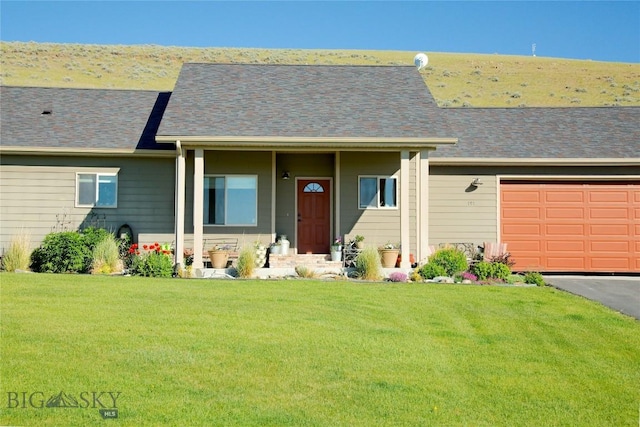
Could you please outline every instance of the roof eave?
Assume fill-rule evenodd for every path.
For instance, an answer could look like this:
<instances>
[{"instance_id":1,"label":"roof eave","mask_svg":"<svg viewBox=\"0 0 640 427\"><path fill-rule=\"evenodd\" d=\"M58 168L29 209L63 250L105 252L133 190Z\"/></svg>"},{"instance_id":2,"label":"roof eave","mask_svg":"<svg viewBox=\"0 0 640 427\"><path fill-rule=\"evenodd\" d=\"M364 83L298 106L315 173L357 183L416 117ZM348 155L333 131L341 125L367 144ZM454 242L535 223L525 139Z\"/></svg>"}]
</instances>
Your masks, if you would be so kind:
<instances>
[{"instance_id":1,"label":"roof eave","mask_svg":"<svg viewBox=\"0 0 640 427\"><path fill-rule=\"evenodd\" d=\"M175 150L131 149L116 149L65 147L32 147L10 146L0 146L0 154L7 155L40 155L63 156L85 156L89 155L122 157L134 155L137 157L175 157L176 153Z\"/></svg>"},{"instance_id":2,"label":"roof eave","mask_svg":"<svg viewBox=\"0 0 640 427\"><path fill-rule=\"evenodd\" d=\"M416 150L427 149L434 149L440 145L452 145L458 142L458 138L427 138L401 137L397 138L351 137L310 137L250 136L178 136L156 135L156 143L175 143L179 141L182 146L197 147L208 149L230 150L228 149L240 150L265 149L307 151L325 150L329 149L342 151L351 150L374 149L378 151L396 151L402 149Z\"/></svg>"},{"instance_id":3,"label":"roof eave","mask_svg":"<svg viewBox=\"0 0 640 427\"><path fill-rule=\"evenodd\" d=\"M629 166L640 165L640 158L543 158L485 158L441 157L430 157L430 164L435 165L460 166L465 165L500 166L511 166L515 165L522 166L538 166L542 165L563 166L621 166L619 165Z\"/></svg>"}]
</instances>

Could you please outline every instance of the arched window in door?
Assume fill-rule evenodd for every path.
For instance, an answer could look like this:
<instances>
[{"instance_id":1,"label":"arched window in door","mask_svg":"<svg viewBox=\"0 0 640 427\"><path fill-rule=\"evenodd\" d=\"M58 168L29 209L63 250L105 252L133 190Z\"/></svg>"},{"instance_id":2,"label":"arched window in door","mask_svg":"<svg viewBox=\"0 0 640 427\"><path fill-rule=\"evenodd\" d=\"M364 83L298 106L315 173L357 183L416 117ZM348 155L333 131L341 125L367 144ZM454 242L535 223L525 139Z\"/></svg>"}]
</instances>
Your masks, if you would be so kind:
<instances>
[{"instance_id":1,"label":"arched window in door","mask_svg":"<svg viewBox=\"0 0 640 427\"><path fill-rule=\"evenodd\" d=\"M316 182L310 182L304 187L303 192L308 193L323 193L324 189L322 185Z\"/></svg>"}]
</instances>

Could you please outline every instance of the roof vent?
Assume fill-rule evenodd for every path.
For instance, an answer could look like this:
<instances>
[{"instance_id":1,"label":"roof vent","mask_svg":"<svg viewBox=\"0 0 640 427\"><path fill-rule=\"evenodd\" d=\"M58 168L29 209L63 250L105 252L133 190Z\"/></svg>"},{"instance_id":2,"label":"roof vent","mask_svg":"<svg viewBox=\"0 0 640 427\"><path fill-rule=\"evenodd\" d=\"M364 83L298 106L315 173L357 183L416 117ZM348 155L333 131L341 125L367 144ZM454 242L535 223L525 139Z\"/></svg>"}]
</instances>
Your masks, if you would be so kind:
<instances>
[{"instance_id":1,"label":"roof vent","mask_svg":"<svg viewBox=\"0 0 640 427\"><path fill-rule=\"evenodd\" d=\"M50 115L52 114L52 110L50 109L44 109L41 114L42 115Z\"/></svg>"}]
</instances>

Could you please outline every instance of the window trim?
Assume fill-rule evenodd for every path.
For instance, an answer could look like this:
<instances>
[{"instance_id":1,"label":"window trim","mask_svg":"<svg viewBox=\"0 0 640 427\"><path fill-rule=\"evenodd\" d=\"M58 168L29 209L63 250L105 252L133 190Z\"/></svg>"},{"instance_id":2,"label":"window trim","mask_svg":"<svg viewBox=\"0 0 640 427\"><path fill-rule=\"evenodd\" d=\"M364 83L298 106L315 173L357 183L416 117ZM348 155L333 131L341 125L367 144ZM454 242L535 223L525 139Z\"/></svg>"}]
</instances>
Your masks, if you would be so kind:
<instances>
[{"instance_id":1,"label":"window trim","mask_svg":"<svg viewBox=\"0 0 640 427\"><path fill-rule=\"evenodd\" d=\"M119 181L118 172L105 172L83 171L77 171L75 174L75 207L80 208L85 208L114 209L118 207L118 195ZM100 195L99 189L100 187L100 177L115 177L115 203L112 205L97 205ZM80 175L91 175L95 176L95 181L96 185L95 192L95 201L91 204L80 204Z\"/></svg>"},{"instance_id":2,"label":"window trim","mask_svg":"<svg viewBox=\"0 0 640 427\"><path fill-rule=\"evenodd\" d=\"M377 209L390 210L399 210L399 180L398 176L394 174L395 175L358 175L358 182L357 205L359 210ZM361 206L361 178L374 178L376 181L376 206ZM380 206L380 179L394 179L396 184L395 187L395 194L396 206Z\"/></svg>"},{"instance_id":3,"label":"window trim","mask_svg":"<svg viewBox=\"0 0 640 427\"><path fill-rule=\"evenodd\" d=\"M203 196L203 226L210 227L258 227L258 215L259 211L258 206L258 201L259 193L258 189L259 179L257 174L205 174L203 179L216 178L224 178L225 181L224 186L224 196L225 206L224 219L225 223L221 224L215 224L204 222L210 220L205 214L204 210L206 206L205 200L206 198L204 193ZM244 224L227 224L227 210L228 206L227 201L228 200L227 193L228 192L227 181L229 177L234 178L255 178L255 216L256 220L254 224L250 223ZM207 188L203 181L203 192Z\"/></svg>"}]
</instances>

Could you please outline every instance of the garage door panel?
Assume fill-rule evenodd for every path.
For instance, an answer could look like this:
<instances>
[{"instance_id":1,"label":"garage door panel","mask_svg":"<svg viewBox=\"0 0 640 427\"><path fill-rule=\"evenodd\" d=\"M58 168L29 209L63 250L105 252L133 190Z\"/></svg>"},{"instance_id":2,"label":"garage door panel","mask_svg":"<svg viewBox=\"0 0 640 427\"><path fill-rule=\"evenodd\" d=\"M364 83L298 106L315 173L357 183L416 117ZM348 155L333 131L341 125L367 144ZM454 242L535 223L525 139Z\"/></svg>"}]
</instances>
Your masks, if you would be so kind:
<instances>
[{"instance_id":1,"label":"garage door panel","mask_svg":"<svg viewBox=\"0 0 640 427\"><path fill-rule=\"evenodd\" d=\"M615 187L611 187L606 190L593 190L589 192L589 201L592 203L615 203L628 204L631 196L628 191L618 191L611 189Z\"/></svg>"},{"instance_id":2,"label":"garage door panel","mask_svg":"<svg viewBox=\"0 0 640 427\"><path fill-rule=\"evenodd\" d=\"M593 219L616 219L627 220L629 216L629 210L625 207L617 208L602 207L598 208L589 208L589 217Z\"/></svg>"},{"instance_id":3,"label":"garage door panel","mask_svg":"<svg viewBox=\"0 0 640 427\"><path fill-rule=\"evenodd\" d=\"M585 226L581 224L547 224L544 228L547 236L584 236L585 232Z\"/></svg>"},{"instance_id":4,"label":"garage door panel","mask_svg":"<svg viewBox=\"0 0 640 427\"><path fill-rule=\"evenodd\" d=\"M572 254L576 252L584 252L586 248L586 245L584 241L575 241L559 240L555 241L551 240L547 240L544 246L548 253L554 252L558 253L567 253Z\"/></svg>"},{"instance_id":5,"label":"garage door panel","mask_svg":"<svg viewBox=\"0 0 640 427\"><path fill-rule=\"evenodd\" d=\"M578 218L583 219L586 215L586 209L582 208L546 208L545 211L545 217L552 220L555 219L569 219L573 220Z\"/></svg>"},{"instance_id":6,"label":"garage door panel","mask_svg":"<svg viewBox=\"0 0 640 427\"><path fill-rule=\"evenodd\" d=\"M600 252L609 254L616 253L621 253L628 254L632 249L631 245L629 241L591 241L589 247L590 252L595 253Z\"/></svg>"},{"instance_id":7,"label":"garage door panel","mask_svg":"<svg viewBox=\"0 0 640 427\"><path fill-rule=\"evenodd\" d=\"M626 224L593 224L589 226L589 234L592 236L625 236L625 237L630 235L630 227Z\"/></svg>"},{"instance_id":8,"label":"garage door panel","mask_svg":"<svg viewBox=\"0 0 640 427\"><path fill-rule=\"evenodd\" d=\"M502 192L502 201L515 203L520 202L524 202L528 203L533 202L540 202L540 192L537 190L531 190L529 191L508 191Z\"/></svg>"},{"instance_id":9,"label":"garage door panel","mask_svg":"<svg viewBox=\"0 0 640 427\"><path fill-rule=\"evenodd\" d=\"M570 182L520 183L513 181L501 183L501 235L516 263L515 268L520 270L559 271L636 272L640 272L640 182Z\"/></svg>"},{"instance_id":10,"label":"garage door panel","mask_svg":"<svg viewBox=\"0 0 640 427\"><path fill-rule=\"evenodd\" d=\"M548 203L569 203L573 202L581 204L584 202L584 193L581 191L568 191L557 190L553 191L549 191L545 193L545 201Z\"/></svg>"}]
</instances>

